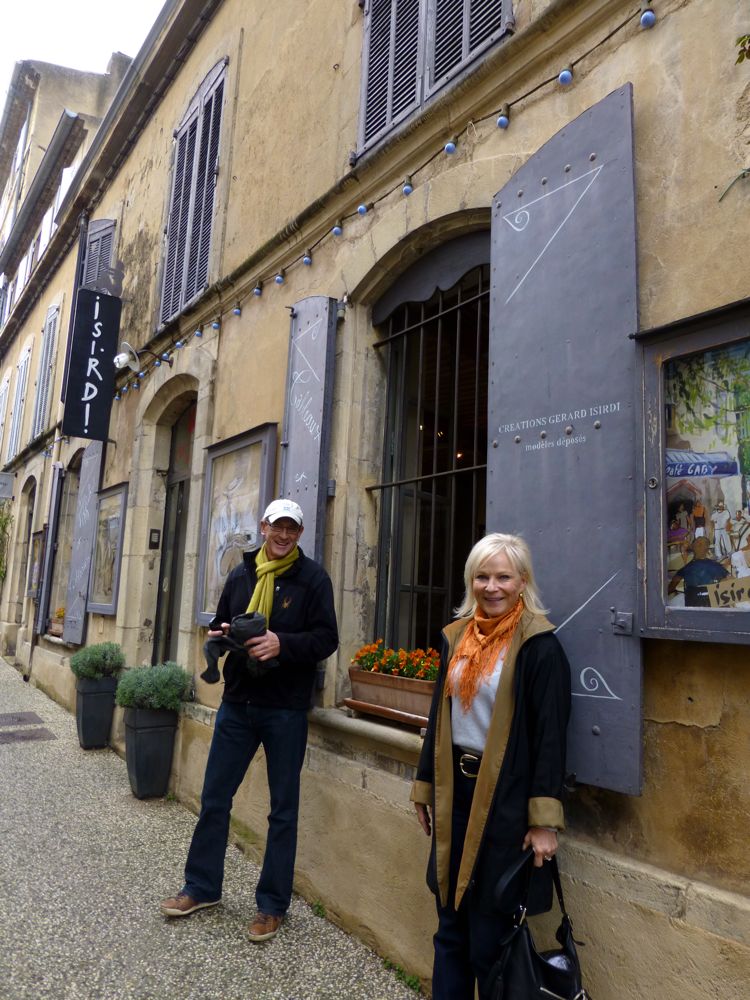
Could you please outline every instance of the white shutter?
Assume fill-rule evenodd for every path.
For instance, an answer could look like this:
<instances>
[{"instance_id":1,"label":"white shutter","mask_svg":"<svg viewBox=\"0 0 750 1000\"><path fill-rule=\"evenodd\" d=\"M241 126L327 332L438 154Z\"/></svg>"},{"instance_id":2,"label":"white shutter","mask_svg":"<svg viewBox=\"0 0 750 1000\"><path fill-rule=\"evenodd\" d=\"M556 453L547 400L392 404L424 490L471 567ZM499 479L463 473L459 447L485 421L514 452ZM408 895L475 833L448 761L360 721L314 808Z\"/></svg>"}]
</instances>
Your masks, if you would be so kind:
<instances>
[{"instance_id":1,"label":"white shutter","mask_svg":"<svg viewBox=\"0 0 750 1000\"><path fill-rule=\"evenodd\" d=\"M32 349L30 344L23 351L17 367L16 383L8 445L6 456L6 461L10 461L17 454L20 437L21 428Z\"/></svg>"},{"instance_id":2,"label":"white shutter","mask_svg":"<svg viewBox=\"0 0 750 1000\"><path fill-rule=\"evenodd\" d=\"M10 373L8 372L4 376L0 385L0 449L2 446L6 418L10 381Z\"/></svg>"},{"instance_id":3,"label":"white shutter","mask_svg":"<svg viewBox=\"0 0 750 1000\"><path fill-rule=\"evenodd\" d=\"M50 386L54 369L57 325L59 313L59 306L52 306L48 311L44 331L37 383L36 399L31 434L31 441L44 431L48 415L48 406Z\"/></svg>"}]
</instances>

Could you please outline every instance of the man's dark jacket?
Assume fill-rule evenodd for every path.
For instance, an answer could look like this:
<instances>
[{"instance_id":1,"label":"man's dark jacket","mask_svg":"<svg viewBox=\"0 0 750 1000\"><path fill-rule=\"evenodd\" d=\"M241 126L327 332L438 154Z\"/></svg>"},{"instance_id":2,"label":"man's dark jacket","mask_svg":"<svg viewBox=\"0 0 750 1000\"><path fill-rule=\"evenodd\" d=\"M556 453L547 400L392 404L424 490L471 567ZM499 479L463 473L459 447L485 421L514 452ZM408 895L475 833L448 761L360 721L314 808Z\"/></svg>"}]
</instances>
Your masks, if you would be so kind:
<instances>
[{"instance_id":1,"label":"man's dark jacket","mask_svg":"<svg viewBox=\"0 0 750 1000\"><path fill-rule=\"evenodd\" d=\"M338 647L338 634L331 581L326 572L318 563L306 557L300 548L298 558L293 565L276 579L273 606L268 628L277 635L280 643L279 666L259 678L251 678L247 669L247 658L241 653L229 653L224 664L224 686L223 700L235 703L250 703L257 706L304 710L309 706L317 663L331 655ZM243 562L230 572L223 589L216 614L208 627L214 629L246 610L257 581L255 559L259 549L243 554Z\"/></svg>"}]
</instances>

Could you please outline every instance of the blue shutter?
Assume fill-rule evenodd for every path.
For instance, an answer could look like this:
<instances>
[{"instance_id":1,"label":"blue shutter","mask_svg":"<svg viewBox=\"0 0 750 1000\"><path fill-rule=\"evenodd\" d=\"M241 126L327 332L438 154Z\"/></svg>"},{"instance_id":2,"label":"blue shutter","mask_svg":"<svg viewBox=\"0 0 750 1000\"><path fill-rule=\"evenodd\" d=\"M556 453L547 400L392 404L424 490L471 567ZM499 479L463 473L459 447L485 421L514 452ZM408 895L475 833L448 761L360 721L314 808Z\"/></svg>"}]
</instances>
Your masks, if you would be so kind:
<instances>
[{"instance_id":1,"label":"blue shutter","mask_svg":"<svg viewBox=\"0 0 750 1000\"><path fill-rule=\"evenodd\" d=\"M582 114L537 151L494 198L492 213L492 269L488 446L488 530L521 532L530 544L541 590L572 666L573 712L569 735L569 768L583 782L632 793L639 792L641 765L641 654L638 625L638 556L637 545L635 347L629 336L637 330L636 232L632 122L632 87L628 83Z\"/></svg>"}]
</instances>

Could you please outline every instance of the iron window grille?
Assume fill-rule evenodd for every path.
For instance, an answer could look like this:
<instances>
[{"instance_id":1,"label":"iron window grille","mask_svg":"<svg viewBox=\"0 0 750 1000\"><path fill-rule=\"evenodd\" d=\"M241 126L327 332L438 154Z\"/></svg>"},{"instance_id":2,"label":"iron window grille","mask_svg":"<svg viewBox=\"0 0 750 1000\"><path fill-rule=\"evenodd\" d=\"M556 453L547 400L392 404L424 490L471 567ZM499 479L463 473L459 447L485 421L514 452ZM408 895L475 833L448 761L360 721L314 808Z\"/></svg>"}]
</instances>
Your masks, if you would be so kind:
<instances>
[{"instance_id":1,"label":"iron window grille","mask_svg":"<svg viewBox=\"0 0 750 1000\"><path fill-rule=\"evenodd\" d=\"M400 306L388 320L377 347L385 365L387 382L385 442L383 482L369 489L382 492L376 632L390 644L409 648L437 645L442 627L452 618L452 610L463 594L463 566L470 547L484 532L486 495L487 411L487 372L489 333L489 264L472 269L448 291L437 290L427 301Z\"/></svg>"}]
</instances>

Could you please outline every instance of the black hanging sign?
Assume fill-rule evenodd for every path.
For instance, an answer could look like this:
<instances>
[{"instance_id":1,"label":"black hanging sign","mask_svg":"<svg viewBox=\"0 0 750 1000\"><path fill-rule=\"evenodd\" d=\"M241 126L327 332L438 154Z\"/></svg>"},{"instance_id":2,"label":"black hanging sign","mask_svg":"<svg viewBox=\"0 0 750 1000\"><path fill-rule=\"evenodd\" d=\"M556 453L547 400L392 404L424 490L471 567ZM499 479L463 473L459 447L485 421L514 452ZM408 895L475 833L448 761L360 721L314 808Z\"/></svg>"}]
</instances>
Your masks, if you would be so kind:
<instances>
[{"instance_id":1,"label":"black hanging sign","mask_svg":"<svg viewBox=\"0 0 750 1000\"><path fill-rule=\"evenodd\" d=\"M113 362L117 346L120 325L121 299L82 287L77 293L76 312L65 400L65 408L62 427L63 434L93 440L105 441L108 436L109 419L114 391L115 372Z\"/></svg>"}]
</instances>

